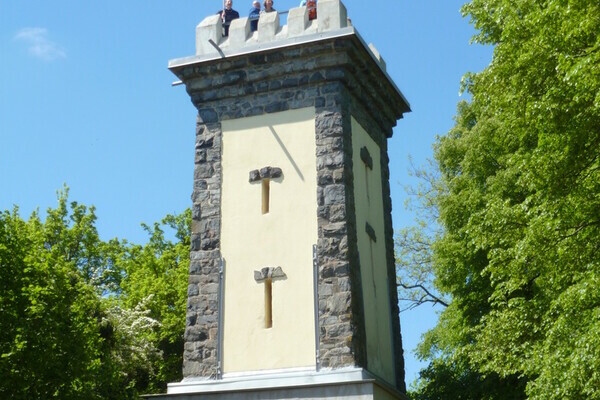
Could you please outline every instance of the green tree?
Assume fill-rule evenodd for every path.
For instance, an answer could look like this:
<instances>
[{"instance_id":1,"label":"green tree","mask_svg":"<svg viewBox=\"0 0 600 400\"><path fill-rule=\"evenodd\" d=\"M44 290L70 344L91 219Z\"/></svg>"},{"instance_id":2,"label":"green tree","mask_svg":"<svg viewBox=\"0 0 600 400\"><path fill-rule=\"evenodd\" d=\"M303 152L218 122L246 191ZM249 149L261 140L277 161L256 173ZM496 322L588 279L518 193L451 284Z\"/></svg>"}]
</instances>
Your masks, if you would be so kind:
<instances>
[{"instance_id":1,"label":"green tree","mask_svg":"<svg viewBox=\"0 0 600 400\"><path fill-rule=\"evenodd\" d=\"M161 352L161 358L154 363L154 376L148 376L143 391L148 393L164 391L168 382L178 381L182 379L183 338L185 324L189 263L191 220L191 210L187 209L180 215L168 215L159 223L155 223L152 227L143 225L150 238L146 245L130 245L126 243L121 247L125 250L116 264L124 271L119 302L126 308L131 309L142 303L149 312L148 316L161 324L160 329L154 332L149 338ZM164 227L174 232L175 241L166 240Z\"/></svg>"},{"instance_id":2,"label":"green tree","mask_svg":"<svg viewBox=\"0 0 600 400\"><path fill-rule=\"evenodd\" d=\"M153 228L145 227L151 236L148 244L142 246L115 239L106 242L100 241L95 225L95 210L74 202L68 203L68 189L59 193L57 209L48 209L45 222L35 213L26 221L20 218L17 210L0 212L0 397L15 399L45 398L70 399L134 399L141 393L164 389L167 382L180 379L183 349L183 335L185 319L185 300L189 259L189 227L192 213L188 210L181 215L167 217ZM165 239L161 225L174 228L177 243Z\"/></svg>"},{"instance_id":3,"label":"green tree","mask_svg":"<svg viewBox=\"0 0 600 400\"><path fill-rule=\"evenodd\" d=\"M508 379L500 377L493 373L484 375L470 368L466 360L456 360L448 358L439 358L434 360L424 369L420 371L420 378L417 385L410 394L410 398L414 400L492 400L496 399L509 400L515 400L524 398L524 391L525 381L514 376Z\"/></svg>"},{"instance_id":4,"label":"green tree","mask_svg":"<svg viewBox=\"0 0 600 400\"><path fill-rule=\"evenodd\" d=\"M471 102L459 104L455 127L435 144L435 157L439 170L438 193L435 198L441 232L431 245L436 288L451 301L442 312L438 326L426 335L419 354L436 362L445 358L463 365L485 377L494 375L510 381L518 377L525 380L527 397L533 399L600 399L600 254L600 3L587 0L474 0L462 7L479 31L474 41L495 46L492 63L480 73L467 75L463 84L472 97Z\"/></svg>"},{"instance_id":5,"label":"green tree","mask_svg":"<svg viewBox=\"0 0 600 400\"><path fill-rule=\"evenodd\" d=\"M61 196L58 209L49 210L46 222L42 223L35 212L27 222L21 219L16 208L11 212L6 211L0 214L0 397L13 399L46 398L72 399L86 397L95 399L96 381L102 363L101 340L97 322L102 315L101 301L78 268L87 266L83 258L90 254L84 247L92 243L85 237L94 236L89 223L94 220L93 211L87 211L76 204L72 205L73 226L68 229L66 196Z\"/></svg>"},{"instance_id":6,"label":"green tree","mask_svg":"<svg viewBox=\"0 0 600 400\"><path fill-rule=\"evenodd\" d=\"M442 239L444 231L440 225L435 222L439 220L438 202L447 192L435 161L429 160L427 166L419 169L412 166L410 173L420 181L417 187L407 187L409 198L407 205L415 217L416 225L400 230L396 239L399 299L405 306L400 312L427 304L438 307L438 312L451 305L449 293L438 290L439 284L436 280L435 244ZM427 340L421 345L417 354L421 359L430 359L430 364L420 372L418 380L411 385L408 396L415 400L441 400L450 399L473 400L490 400L494 399L515 400L524 398L525 380L516 376L502 377L495 373L482 373L470 366L467 352L457 351L464 343L455 332L438 327L438 335L427 335ZM444 346L442 351L442 343L430 341L439 339L443 331ZM447 312L443 317L452 316L452 312Z\"/></svg>"}]
</instances>

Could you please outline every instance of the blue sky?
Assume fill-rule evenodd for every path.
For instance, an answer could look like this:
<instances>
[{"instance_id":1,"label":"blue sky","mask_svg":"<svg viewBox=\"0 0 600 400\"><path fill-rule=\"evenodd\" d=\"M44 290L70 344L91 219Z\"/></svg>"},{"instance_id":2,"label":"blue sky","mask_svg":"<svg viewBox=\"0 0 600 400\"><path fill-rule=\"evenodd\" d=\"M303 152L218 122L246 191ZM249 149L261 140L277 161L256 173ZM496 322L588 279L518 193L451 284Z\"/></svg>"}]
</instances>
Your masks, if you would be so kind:
<instances>
[{"instance_id":1,"label":"blue sky","mask_svg":"<svg viewBox=\"0 0 600 400\"><path fill-rule=\"evenodd\" d=\"M180 212L191 205L194 147L195 111L183 86L171 87L176 78L167 69L167 60L194 54L195 27L203 18L221 8L221 0L183 0L170 2L154 0L101 1L59 0L50 2L37 0L19 1L0 0L0 211L18 205L22 216L26 217L36 208L43 210L56 204L56 192L66 184L70 187L70 199L97 207L99 231L103 239L118 237L142 243L147 239L139 223L159 221L167 213ZM389 145L394 228L398 229L411 223L412 215L404 209L405 186L413 183L408 175L409 154L418 166L431 156L431 146L437 136L452 128L462 74L469 71L478 72L490 63L492 49L469 44L474 30L458 11L464 1L345 0L349 16L366 43L373 42L387 63L388 72L411 104L412 112L399 121ZM411 353L421 334L435 323L435 311L427 306L401 315L408 384L415 379L421 365ZM251 1L234 0L234 7L243 16L247 15ZM298 1L275 0L275 8L285 10L297 6Z\"/></svg>"}]
</instances>

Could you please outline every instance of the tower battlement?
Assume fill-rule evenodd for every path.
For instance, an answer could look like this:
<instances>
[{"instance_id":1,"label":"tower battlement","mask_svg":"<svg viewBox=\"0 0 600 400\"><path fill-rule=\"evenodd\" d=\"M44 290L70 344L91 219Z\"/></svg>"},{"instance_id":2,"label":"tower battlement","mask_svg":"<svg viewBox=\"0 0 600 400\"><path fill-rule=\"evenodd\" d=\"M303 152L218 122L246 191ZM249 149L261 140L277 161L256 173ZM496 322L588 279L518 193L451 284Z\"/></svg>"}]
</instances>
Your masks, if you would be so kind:
<instances>
[{"instance_id":1,"label":"tower battlement","mask_svg":"<svg viewBox=\"0 0 600 400\"><path fill-rule=\"evenodd\" d=\"M213 15L206 18L196 27L196 55L203 55L218 54L219 51L215 45L224 50L234 51L264 43L277 42L299 37L337 30L348 26L346 7L338 0L321 0L317 5L317 19L309 20L309 13L307 7L293 8L289 10L287 25L280 26L279 12L261 13L258 23L258 30L251 33L249 17L232 20L228 37L222 36L222 21L219 15Z\"/></svg>"},{"instance_id":2,"label":"tower battlement","mask_svg":"<svg viewBox=\"0 0 600 400\"><path fill-rule=\"evenodd\" d=\"M306 6L289 9L287 20L287 25L280 25L280 14L276 12L260 14L257 31L252 32L250 28L251 20L247 17L232 20L228 36L223 36L223 22L218 14L208 16L196 26L196 56L177 59L170 61L169 67L180 65L192 59L197 60L219 57L233 56L239 54L266 50L272 48L304 43L328 37L357 33L350 23L345 5L339 0L322 0L317 3L317 18L309 21L309 13ZM378 51L372 43L368 45L372 56L377 62L382 70L386 71L386 64Z\"/></svg>"}]
</instances>

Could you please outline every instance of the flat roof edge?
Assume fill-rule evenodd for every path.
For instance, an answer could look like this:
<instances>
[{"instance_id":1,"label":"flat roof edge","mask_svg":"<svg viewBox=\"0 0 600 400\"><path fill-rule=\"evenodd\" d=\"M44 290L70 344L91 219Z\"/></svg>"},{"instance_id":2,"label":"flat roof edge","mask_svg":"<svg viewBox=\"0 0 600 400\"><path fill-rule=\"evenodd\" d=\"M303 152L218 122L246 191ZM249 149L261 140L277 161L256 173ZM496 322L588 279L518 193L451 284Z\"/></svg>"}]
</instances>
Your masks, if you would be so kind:
<instances>
[{"instance_id":1,"label":"flat roof edge","mask_svg":"<svg viewBox=\"0 0 600 400\"><path fill-rule=\"evenodd\" d=\"M371 50L354 26L348 26L348 27L326 32L315 33L273 41L253 44L240 48L234 50L230 50L226 47L220 48L220 52L207 55L197 55L172 59L168 63L168 69L175 73L175 70L196 64L246 55L253 54L260 52L285 48L324 40L348 37L356 37L391 84L393 89L399 96L407 107L402 113L411 111L410 104L401 91Z\"/></svg>"},{"instance_id":2,"label":"flat roof edge","mask_svg":"<svg viewBox=\"0 0 600 400\"><path fill-rule=\"evenodd\" d=\"M222 54L216 53L205 55L199 55L191 56L169 60L168 65L168 69L172 70L199 63L251 54L258 52L290 47L303 44L324 40L350 36L357 33L353 26L337 29L339 30L318 33L314 33L301 36L297 36L280 40L276 40L262 43L257 43L233 50L229 50L228 47L221 48Z\"/></svg>"}]
</instances>

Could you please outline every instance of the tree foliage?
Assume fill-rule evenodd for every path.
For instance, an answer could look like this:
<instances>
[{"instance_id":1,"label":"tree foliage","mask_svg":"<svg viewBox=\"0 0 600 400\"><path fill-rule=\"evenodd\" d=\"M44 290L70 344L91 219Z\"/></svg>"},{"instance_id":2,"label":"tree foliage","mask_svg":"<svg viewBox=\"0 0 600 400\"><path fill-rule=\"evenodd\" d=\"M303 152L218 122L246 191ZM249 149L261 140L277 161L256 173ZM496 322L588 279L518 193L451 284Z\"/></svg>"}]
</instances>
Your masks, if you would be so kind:
<instances>
[{"instance_id":1,"label":"tree foliage","mask_svg":"<svg viewBox=\"0 0 600 400\"><path fill-rule=\"evenodd\" d=\"M511 400L516 400L524 398L524 391L525 381L517 377L502 378L496 373L482 374L472 369L464 359L439 358L432 361L426 368L421 371L417 386L411 396L412 400L444 400L448 399L459 400L492 400L496 399Z\"/></svg>"},{"instance_id":2,"label":"tree foliage","mask_svg":"<svg viewBox=\"0 0 600 400\"><path fill-rule=\"evenodd\" d=\"M480 33L474 38L476 42L495 46L493 60L484 71L465 76L464 87L471 95L472 101L459 104L455 127L437 141L434 151L439 173L434 204L439 213L440 234L430 246L436 288L452 302L441 312L439 325L427 334L420 350L420 356L433 360L432 367L460 364L484 377L495 376L508 381L518 378L526 381L525 395L531 399L596 399L600 398L600 180L600 3L587 0L474 0L462 7ZM435 383L436 375L429 375L423 385Z\"/></svg>"},{"instance_id":3,"label":"tree foliage","mask_svg":"<svg viewBox=\"0 0 600 400\"><path fill-rule=\"evenodd\" d=\"M96 322L102 315L101 302L91 286L87 285L83 275L75 267L79 259L75 256L76 246L68 237L73 237L75 230L64 232L61 222L64 216L62 204L48 215L47 221L44 225L35 214L26 222L20 219L16 209L12 212L4 211L0 217L0 325L0 396L4 398L22 399L31 398L58 398L71 399L85 397L94 398L95 382L102 364L101 341Z\"/></svg>"},{"instance_id":4,"label":"tree foliage","mask_svg":"<svg viewBox=\"0 0 600 400\"><path fill-rule=\"evenodd\" d=\"M145 227L151 237L147 245L135 245L115 239L105 242L101 240L95 227L95 210L74 202L68 204L68 190L59 193L57 208L48 210L43 222L35 212L26 222L19 216L18 208L0 213L0 397L15 399L45 398L52 399L118 399L137 398L138 393L162 390L168 381L180 379L188 264L190 212L168 217L152 228ZM175 229L176 243L166 239L162 225Z\"/></svg>"},{"instance_id":5,"label":"tree foliage","mask_svg":"<svg viewBox=\"0 0 600 400\"><path fill-rule=\"evenodd\" d=\"M146 388L150 392L166 391L166 383L181 380L182 374L183 336L185 324L189 262L191 210L187 209L184 213L177 215L168 215L159 223L155 223L152 227L142 224L149 236L149 242L145 245L126 245L118 263L124 275L121 285L122 294L120 300L123 306L130 309L142 303L149 312L149 317L161 322L161 328L154 333L151 338L161 352L161 359L154 364L155 376L150 379ZM169 241L165 237L164 226L175 232L176 242Z\"/></svg>"}]
</instances>

